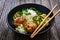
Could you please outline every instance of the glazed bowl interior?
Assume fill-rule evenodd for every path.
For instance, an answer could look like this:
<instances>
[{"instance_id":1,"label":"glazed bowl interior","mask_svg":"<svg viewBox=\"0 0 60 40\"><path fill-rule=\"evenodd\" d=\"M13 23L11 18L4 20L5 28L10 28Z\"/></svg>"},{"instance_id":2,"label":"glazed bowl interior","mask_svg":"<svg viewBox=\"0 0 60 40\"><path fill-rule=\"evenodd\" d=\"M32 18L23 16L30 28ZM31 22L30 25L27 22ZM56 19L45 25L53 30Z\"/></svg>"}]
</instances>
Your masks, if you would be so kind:
<instances>
[{"instance_id":1,"label":"glazed bowl interior","mask_svg":"<svg viewBox=\"0 0 60 40\"><path fill-rule=\"evenodd\" d=\"M17 33L22 34L18 32L15 30L15 27L13 23L13 15L18 11L23 9L24 8L28 8L33 7L42 12L46 14L47 14L51 11L49 9L44 6L37 4L24 4L17 6L10 11L7 16L8 26L10 29ZM53 25L54 23L54 19L50 21L48 26L46 27L45 28L45 29L38 33L40 34L44 33L50 29ZM52 13L51 13L50 17L54 14ZM27 33L28 34L23 34L26 35L31 35Z\"/></svg>"}]
</instances>

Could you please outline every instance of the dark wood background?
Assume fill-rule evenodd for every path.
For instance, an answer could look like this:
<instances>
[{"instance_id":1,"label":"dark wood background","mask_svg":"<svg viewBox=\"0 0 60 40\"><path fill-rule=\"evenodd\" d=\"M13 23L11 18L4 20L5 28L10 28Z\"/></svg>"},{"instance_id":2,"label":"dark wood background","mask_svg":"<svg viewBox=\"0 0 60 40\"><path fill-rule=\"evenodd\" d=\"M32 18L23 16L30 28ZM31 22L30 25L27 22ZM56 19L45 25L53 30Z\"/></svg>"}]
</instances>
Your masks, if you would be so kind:
<instances>
[{"instance_id":1,"label":"dark wood background","mask_svg":"<svg viewBox=\"0 0 60 40\"><path fill-rule=\"evenodd\" d=\"M10 29L8 27L6 20L7 15L11 9L12 9L18 5L24 4L27 3L34 3L46 6L48 9L49 7L50 11L55 4L59 4L59 6L58 6L54 12L54 13L59 9L60 9L60 6L59 8L60 5L60 4L59 0L0 0L0 40L60 40L60 14L55 17L55 23L53 27L47 32L41 35L38 35L32 39L28 37L21 35L19 35L15 33Z\"/></svg>"}]
</instances>

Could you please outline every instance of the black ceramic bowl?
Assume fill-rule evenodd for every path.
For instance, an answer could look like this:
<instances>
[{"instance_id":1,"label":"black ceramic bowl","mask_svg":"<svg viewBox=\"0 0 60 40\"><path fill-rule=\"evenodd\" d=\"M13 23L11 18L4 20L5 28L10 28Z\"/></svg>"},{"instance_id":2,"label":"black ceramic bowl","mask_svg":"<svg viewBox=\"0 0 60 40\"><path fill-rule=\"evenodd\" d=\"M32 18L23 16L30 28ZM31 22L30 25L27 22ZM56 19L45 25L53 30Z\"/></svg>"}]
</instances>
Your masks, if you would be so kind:
<instances>
[{"instance_id":1,"label":"black ceramic bowl","mask_svg":"<svg viewBox=\"0 0 60 40\"><path fill-rule=\"evenodd\" d=\"M33 7L42 12L47 14L51 11L49 9L44 6L38 4L34 4L28 3L30 4L24 4L17 6L11 10L7 16L8 26L11 30L17 33L22 34L18 32L15 30L15 27L13 23L13 17L14 13L18 11L23 9L24 8L28 8ZM54 19L50 21L49 24L45 29L38 33L41 34L42 34L49 30L53 25L54 23ZM50 18L53 14L53 13L50 15ZM23 34L26 35L31 35L29 34Z\"/></svg>"}]
</instances>

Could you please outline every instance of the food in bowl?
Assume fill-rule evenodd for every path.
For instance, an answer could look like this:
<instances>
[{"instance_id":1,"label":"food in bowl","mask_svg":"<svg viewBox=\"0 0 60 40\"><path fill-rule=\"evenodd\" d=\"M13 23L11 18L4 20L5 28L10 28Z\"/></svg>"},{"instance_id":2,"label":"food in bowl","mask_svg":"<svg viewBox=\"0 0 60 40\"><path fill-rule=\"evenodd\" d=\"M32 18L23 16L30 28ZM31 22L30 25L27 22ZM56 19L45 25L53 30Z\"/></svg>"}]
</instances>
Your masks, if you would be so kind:
<instances>
[{"instance_id":1,"label":"food in bowl","mask_svg":"<svg viewBox=\"0 0 60 40\"><path fill-rule=\"evenodd\" d=\"M30 33L32 33L38 26L38 24L39 26L42 21L47 15L48 14L43 13L35 8L33 7L29 8L23 8L23 9L16 12L13 17L14 22L14 26L15 24L16 28L15 27L16 31L17 31L23 34ZM44 23L49 20L50 17L48 17L45 21ZM46 26L48 26L50 24L48 23Z\"/></svg>"}]
</instances>

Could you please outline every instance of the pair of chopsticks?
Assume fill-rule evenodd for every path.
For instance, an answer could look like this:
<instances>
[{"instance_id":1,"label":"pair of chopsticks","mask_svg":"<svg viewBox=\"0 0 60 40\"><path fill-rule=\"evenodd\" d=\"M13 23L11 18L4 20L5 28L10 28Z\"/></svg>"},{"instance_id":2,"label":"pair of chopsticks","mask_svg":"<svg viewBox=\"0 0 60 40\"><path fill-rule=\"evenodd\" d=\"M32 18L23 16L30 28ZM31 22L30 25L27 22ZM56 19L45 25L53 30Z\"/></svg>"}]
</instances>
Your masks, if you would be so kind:
<instances>
[{"instance_id":1,"label":"pair of chopsticks","mask_svg":"<svg viewBox=\"0 0 60 40\"><path fill-rule=\"evenodd\" d=\"M39 33L44 27L45 29L45 25L53 19L60 11L60 8L48 21L44 24L43 25L44 22L50 15L55 9L58 5L56 4L48 14L40 24L31 35L30 37L33 38L37 33L38 35L38 31Z\"/></svg>"}]
</instances>

